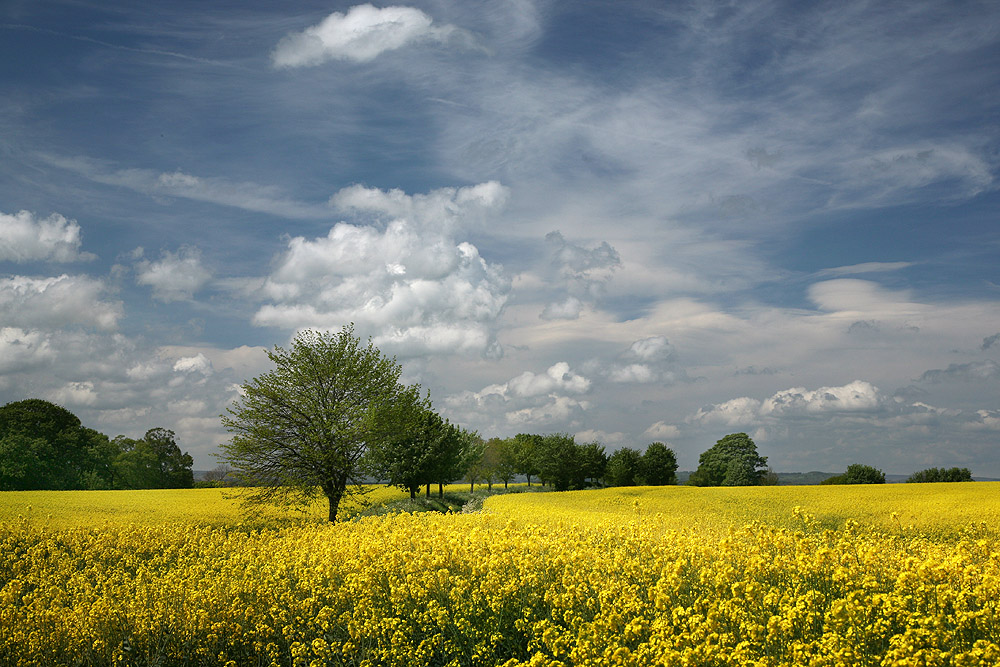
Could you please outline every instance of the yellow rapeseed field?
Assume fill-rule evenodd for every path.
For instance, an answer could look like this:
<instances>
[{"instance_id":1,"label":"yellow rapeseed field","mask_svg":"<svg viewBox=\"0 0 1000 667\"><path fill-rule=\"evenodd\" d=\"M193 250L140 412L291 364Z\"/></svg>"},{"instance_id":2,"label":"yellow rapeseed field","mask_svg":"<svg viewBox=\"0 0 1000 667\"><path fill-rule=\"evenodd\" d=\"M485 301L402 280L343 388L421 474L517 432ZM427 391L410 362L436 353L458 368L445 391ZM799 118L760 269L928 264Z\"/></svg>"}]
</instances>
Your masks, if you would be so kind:
<instances>
[{"instance_id":1,"label":"yellow rapeseed field","mask_svg":"<svg viewBox=\"0 0 1000 667\"><path fill-rule=\"evenodd\" d=\"M19 665L610 665L1000 665L1000 483L858 487L792 487L736 489L646 488L493 497L479 514L400 514L325 525L318 521L226 522L201 491L173 492L170 505L193 506L165 521L108 514L79 524L36 515L41 502L0 524L0 664ZM18 494L0 494L0 508L23 502ZM141 508L151 492L134 492L128 501ZM215 518L200 521L198 504Z\"/></svg>"}]
</instances>

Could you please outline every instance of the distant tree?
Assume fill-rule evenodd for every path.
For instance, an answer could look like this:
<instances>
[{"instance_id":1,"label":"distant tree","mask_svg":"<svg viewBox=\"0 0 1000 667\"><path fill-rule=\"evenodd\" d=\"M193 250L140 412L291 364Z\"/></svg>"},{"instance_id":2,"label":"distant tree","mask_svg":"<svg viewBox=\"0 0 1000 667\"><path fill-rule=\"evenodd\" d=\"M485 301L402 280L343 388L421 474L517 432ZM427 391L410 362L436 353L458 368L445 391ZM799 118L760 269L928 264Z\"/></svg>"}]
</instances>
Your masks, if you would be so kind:
<instances>
[{"instance_id":1,"label":"distant tree","mask_svg":"<svg viewBox=\"0 0 1000 667\"><path fill-rule=\"evenodd\" d=\"M464 480L470 483L470 493L474 492L474 488L476 483L484 479L484 465L485 441L473 434L473 437L468 437L461 463L461 467L464 471Z\"/></svg>"},{"instance_id":2,"label":"distant tree","mask_svg":"<svg viewBox=\"0 0 1000 667\"><path fill-rule=\"evenodd\" d=\"M779 475L772 468L768 467L766 471L762 477L760 482L762 486L775 486L779 485Z\"/></svg>"},{"instance_id":3,"label":"distant tree","mask_svg":"<svg viewBox=\"0 0 1000 667\"><path fill-rule=\"evenodd\" d=\"M871 466L859 464L850 464L845 473L826 479L820 483L824 485L857 484L885 484L885 478L884 472Z\"/></svg>"},{"instance_id":4,"label":"distant tree","mask_svg":"<svg viewBox=\"0 0 1000 667\"><path fill-rule=\"evenodd\" d=\"M118 451L113 463L115 488L128 489L144 489L155 488L159 485L160 477L160 465L158 456L149 442L144 439L134 439L119 435L112 442Z\"/></svg>"},{"instance_id":5,"label":"distant tree","mask_svg":"<svg viewBox=\"0 0 1000 667\"><path fill-rule=\"evenodd\" d=\"M954 467L949 469L937 468L930 468L912 474L906 481L910 483L941 482L960 482L973 481L971 471L967 468L962 468Z\"/></svg>"},{"instance_id":6,"label":"distant tree","mask_svg":"<svg viewBox=\"0 0 1000 667\"><path fill-rule=\"evenodd\" d=\"M746 433L736 433L728 435L721 439L711 448L700 455L698 468L689 479L689 484L697 486L736 486L759 485L765 473L766 459L758 454L755 443Z\"/></svg>"},{"instance_id":7,"label":"distant tree","mask_svg":"<svg viewBox=\"0 0 1000 667\"><path fill-rule=\"evenodd\" d=\"M585 480L590 480L590 484L594 486L599 485L604 478L606 473L608 458L604 446L595 441L590 443L579 445L579 456L582 470L582 474Z\"/></svg>"},{"instance_id":8,"label":"distant tree","mask_svg":"<svg viewBox=\"0 0 1000 667\"><path fill-rule=\"evenodd\" d=\"M157 460L157 473L156 488L191 488L193 484L193 459L187 452L182 452L176 442L174 432L163 428L153 428L146 432L144 439L149 445Z\"/></svg>"},{"instance_id":9,"label":"distant tree","mask_svg":"<svg viewBox=\"0 0 1000 667\"><path fill-rule=\"evenodd\" d=\"M661 442L654 442L649 444L640 462L637 482L643 485L672 485L677 483L676 472L678 467L675 454L672 449L668 448Z\"/></svg>"},{"instance_id":10,"label":"distant tree","mask_svg":"<svg viewBox=\"0 0 1000 667\"><path fill-rule=\"evenodd\" d=\"M608 486L636 486L642 463L642 455L638 450L627 447L622 447L610 455L605 472L605 480Z\"/></svg>"},{"instance_id":11,"label":"distant tree","mask_svg":"<svg viewBox=\"0 0 1000 667\"><path fill-rule=\"evenodd\" d=\"M540 477L547 482L557 491L582 488L585 484L583 467L579 450L572 435L564 433L556 433L542 436L537 453L537 462Z\"/></svg>"},{"instance_id":12,"label":"distant tree","mask_svg":"<svg viewBox=\"0 0 1000 667\"><path fill-rule=\"evenodd\" d=\"M370 443L362 458L362 467L367 474L409 492L411 499L415 498L421 486L431 484L437 440L443 437L444 421L430 407L429 401L420 397L416 391L401 392L392 405L387 407L385 418L396 424L397 428L385 437Z\"/></svg>"},{"instance_id":13,"label":"distant tree","mask_svg":"<svg viewBox=\"0 0 1000 667\"><path fill-rule=\"evenodd\" d=\"M234 483L233 472L233 468L229 465L225 463L221 463L211 470L204 474L204 481L213 486L228 486Z\"/></svg>"},{"instance_id":14,"label":"distant tree","mask_svg":"<svg viewBox=\"0 0 1000 667\"><path fill-rule=\"evenodd\" d=\"M531 478L539 474L538 455L538 450L540 449L542 437L541 435L528 434L522 434L515 435L513 447L516 464L516 472L525 476L529 487L531 486Z\"/></svg>"},{"instance_id":15,"label":"distant tree","mask_svg":"<svg viewBox=\"0 0 1000 667\"><path fill-rule=\"evenodd\" d=\"M334 522L343 496L364 491L362 457L370 446L396 434L401 426L391 419L391 407L405 389L399 382L401 369L394 359L384 357L369 339L366 347L354 335L353 324L336 333L305 331L296 336L289 350L277 346L267 354L275 368L241 385L242 395L221 418L224 426L232 435L231 442L221 445L227 462L235 468L239 477L254 488L247 498L250 502L307 501L321 493L328 501L328 519Z\"/></svg>"},{"instance_id":16,"label":"distant tree","mask_svg":"<svg viewBox=\"0 0 1000 667\"><path fill-rule=\"evenodd\" d=\"M495 446L497 450L496 469L496 478L504 483L504 488L507 489L509 484L515 477L517 473L517 449L513 438L508 438L504 439L497 439Z\"/></svg>"}]
</instances>

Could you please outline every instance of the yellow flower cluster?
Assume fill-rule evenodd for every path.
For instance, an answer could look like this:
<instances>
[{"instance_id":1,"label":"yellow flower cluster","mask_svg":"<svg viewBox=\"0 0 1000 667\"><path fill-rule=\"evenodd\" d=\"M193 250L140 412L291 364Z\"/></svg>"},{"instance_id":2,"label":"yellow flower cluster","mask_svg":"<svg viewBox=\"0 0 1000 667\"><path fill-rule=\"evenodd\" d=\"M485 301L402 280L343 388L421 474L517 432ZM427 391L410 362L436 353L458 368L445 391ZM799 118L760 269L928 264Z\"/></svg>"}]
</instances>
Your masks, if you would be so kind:
<instances>
[{"instance_id":1,"label":"yellow flower cluster","mask_svg":"<svg viewBox=\"0 0 1000 667\"><path fill-rule=\"evenodd\" d=\"M948 507L927 494L921 510L903 487L882 487L898 514L873 521L857 495L831 489L860 516L829 528L830 517L815 504L800 503L800 492L775 490L763 516L744 522L739 510L715 513L705 508L740 501L738 490L719 498L696 489L632 489L560 494L523 494L491 498L481 514L403 514L335 524L206 525L195 522L152 523L106 522L100 527L46 528L26 519L0 523L0 665L364 665L761 665L1000 665L1000 537L994 523L947 527ZM976 484L967 501L991 517L1000 485ZM912 513L927 515L928 528L912 527L903 518ZM691 505L687 517L667 513L673 502ZM757 489L745 489L745 506L754 507ZM765 521L779 506L781 521Z\"/></svg>"}]
</instances>

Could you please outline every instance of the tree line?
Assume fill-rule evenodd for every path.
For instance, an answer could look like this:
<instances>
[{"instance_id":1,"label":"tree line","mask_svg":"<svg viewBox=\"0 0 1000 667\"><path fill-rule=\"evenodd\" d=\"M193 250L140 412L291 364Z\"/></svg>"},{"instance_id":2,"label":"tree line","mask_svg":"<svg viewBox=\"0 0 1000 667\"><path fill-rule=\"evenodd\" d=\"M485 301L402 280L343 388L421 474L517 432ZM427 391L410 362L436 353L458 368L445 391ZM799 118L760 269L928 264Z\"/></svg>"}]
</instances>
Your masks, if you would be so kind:
<instances>
[{"instance_id":1,"label":"tree line","mask_svg":"<svg viewBox=\"0 0 1000 667\"><path fill-rule=\"evenodd\" d=\"M149 429L143 438L134 439L121 435L111 439L106 435L83 425L77 416L65 408L40 399L27 399L0 406L0 490L45 490L187 488L193 487L193 458L179 449L173 431L161 428Z\"/></svg>"}]
</instances>

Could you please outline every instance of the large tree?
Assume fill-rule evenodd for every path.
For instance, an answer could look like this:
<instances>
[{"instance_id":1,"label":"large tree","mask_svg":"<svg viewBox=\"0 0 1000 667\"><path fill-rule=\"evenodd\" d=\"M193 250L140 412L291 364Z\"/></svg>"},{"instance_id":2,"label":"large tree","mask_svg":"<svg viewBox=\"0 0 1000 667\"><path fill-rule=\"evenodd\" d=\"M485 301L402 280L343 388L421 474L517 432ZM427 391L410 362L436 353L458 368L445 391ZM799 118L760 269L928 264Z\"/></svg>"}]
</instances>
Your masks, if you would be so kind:
<instances>
[{"instance_id":1,"label":"large tree","mask_svg":"<svg viewBox=\"0 0 1000 667\"><path fill-rule=\"evenodd\" d=\"M728 435L721 439L711 448L700 455L698 469L690 476L689 483L696 486L742 486L759 485L766 472L766 457L759 456L754 441L745 433L736 433Z\"/></svg>"},{"instance_id":2,"label":"large tree","mask_svg":"<svg viewBox=\"0 0 1000 667\"><path fill-rule=\"evenodd\" d=\"M307 330L294 337L290 350L277 346L267 354L276 367L242 385L242 395L221 419L233 438L222 446L225 458L243 482L253 487L246 498L252 502L307 502L320 493L328 499L330 522L335 521L342 498L349 494L363 492L362 457L371 445L397 436L401 426L393 421L393 407L404 392L413 390L399 384L401 368L394 358L386 358L370 341L363 346L350 325L336 333Z\"/></svg>"},{"instance_id":3,"label":"large tree","mask_svg":"<svg viewBox=\"0 0 1000 667\"><path fill-rule=\"evenodd\" d=\"M99 460L109 454L105 445L106 437L93 430L82 426L79 418L65 408L40 399L27 399L0 406L0 490L52 489L56 490L89 488L93 483L100 487L106 486L96 472L107 465L107 461Z\"/></svg>"}]
</instances>

